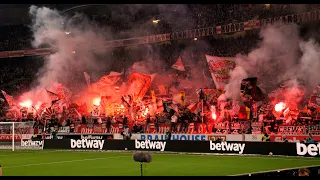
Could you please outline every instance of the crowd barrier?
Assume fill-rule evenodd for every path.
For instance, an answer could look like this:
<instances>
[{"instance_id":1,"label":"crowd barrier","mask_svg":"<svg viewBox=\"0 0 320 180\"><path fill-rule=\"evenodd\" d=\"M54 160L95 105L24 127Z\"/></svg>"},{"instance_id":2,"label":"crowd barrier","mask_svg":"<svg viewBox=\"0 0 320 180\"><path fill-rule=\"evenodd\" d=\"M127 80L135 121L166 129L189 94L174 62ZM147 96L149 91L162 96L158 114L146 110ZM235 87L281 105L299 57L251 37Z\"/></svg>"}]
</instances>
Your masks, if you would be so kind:
<instances>
[{"instance_id":1,"label":"crowd barrier","mask_svg":"<svg viewBox=\"0 0 320 180\"><path fill-rule=\"evenodd\" d=\"M295 156L318 157L320 156L320 144L310 144L298 143L263 142L227 141L187 141L171 140L167 141L161 140L112 140L88 138L76 139L61 139L53 140L49 139L44 141L44 149L57 149L80 150L132 150L151 151L174 152L201 153L213 153L247 155L268 155L271 153L274 155Z\"/></svg>"}]
</instances>

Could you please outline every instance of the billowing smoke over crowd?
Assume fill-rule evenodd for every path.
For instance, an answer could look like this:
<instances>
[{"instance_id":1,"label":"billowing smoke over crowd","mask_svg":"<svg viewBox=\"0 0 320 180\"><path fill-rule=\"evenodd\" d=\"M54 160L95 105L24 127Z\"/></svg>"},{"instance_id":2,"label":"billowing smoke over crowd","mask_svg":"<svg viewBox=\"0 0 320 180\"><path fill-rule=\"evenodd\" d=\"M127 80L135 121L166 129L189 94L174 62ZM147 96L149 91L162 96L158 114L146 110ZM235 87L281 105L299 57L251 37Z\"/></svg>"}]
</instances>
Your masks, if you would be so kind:
<instances>
[{"instance_id":1,"label":"billowing smoke over crowd","mask_svg":"<svg viewBox=\"0 0 320 180\"><path fill-rule=\"evenodd\" d=\"M258 77L258 86L263 90L266 95L271 94L278 96L282 92L276 90L282 85L286 90L286 94L283 100L300 102L305 94L310 94L316 87L320 79L318 71L320 67L319 61L318 61L320 49L319 44L315 43L311 38L309 41L303 41L299 35L299 30L297 25L289 25L282 27L276 27L274 26L261 30L260 35L261 39L262 39L257 48L253 50L247 55L240 54L236 56L236 67L230 74L231 78L229 82L225 87L226 93L219 98L222 100L227 98L235 100L239 100L240 88L241 80L250 77Z\"/></svg>"},{"instance_id":2,"label":"billowing smoke over crowd","mask_svg":"<svg viewBox=\"0 0 320 180\"><path fill-rule=\"evenodd\" d=\"M109 61L109 58L112 54L113 49L108 49L102 48L106 38L110 39L113 35L106 27L100 28L88 19L85 15L76 13L72 16L64 14L56 10L43 7L31 6L29 10L30 17L32 18L32 23L30 27L33 33L34 39L32 43L35 49L45 45L50 46L55 52L46 57L45 65L39 70L37 82L37 86L21 96L20 100L30 99L34 102L39 101L51 102L47 96L46 89L54 91L55 85L62 84L67 87L85 83L85 79L74 79L75 76L82 75L83 71L91 72L92 77L100 77L108 72L113 71L112 66L118 62ZM166 77L160 80L155 77L154 83L160 83L168 85L180 80L180 84L172 88L175 94L187 87L200 88L204 85L202 71L197 71L198 67L202 69L199 64L193 62L187 58L182 60L186 64L192 65L192 68L188 68L189 73L188 78L182 79L178 79L174 75L170 75L174 70L170 69L170 65L165 64L160 58L160 53L153 45L145 45L144 59L137 59L136 62L127 62L121 69L125 70L122 79L125 80L134 72L138 72L148 74L155 74L159 77ZM145 29L138 27L125 33L135 36L134 32L140 31ZM185 12L185 6L176 5L173 9L180 12ZM142 6L134 6L129 9L135 12L144 7ZM121 93L126 94L126 85L123 83L120 88ZM77 94L87 91L87 89L77 88L78 92L73 92ZM129 15L122 15L122 20L130 18ZM112 95L113 89L105 92ZM165 9L161 4L158 9ZM103 74L99 74L94 72L106 72Z\"/></svg>"}]
</instances>

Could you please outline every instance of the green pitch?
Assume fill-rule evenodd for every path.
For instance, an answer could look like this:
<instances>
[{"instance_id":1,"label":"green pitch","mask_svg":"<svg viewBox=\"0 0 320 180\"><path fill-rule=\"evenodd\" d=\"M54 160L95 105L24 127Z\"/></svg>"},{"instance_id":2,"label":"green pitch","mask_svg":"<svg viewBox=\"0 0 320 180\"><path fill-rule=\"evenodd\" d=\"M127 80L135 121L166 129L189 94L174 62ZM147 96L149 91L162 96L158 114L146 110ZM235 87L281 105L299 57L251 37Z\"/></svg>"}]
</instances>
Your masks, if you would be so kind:
<instances>
[{"instance_id":1,"label":"green pitch","mask_svg":"<svg viewBox=\"0 0 320 180\"><path fill-rule=\"evenodd\" d=\"M68 151L25 151L21 150L16 152L0 150L0 162L2 166L4 176L12 176L16 175L35 176L44 175L61 176L65 175L83 176L89 175L96 176L110 175L117 176L123 175L124 176L140 176L140 167L139 163L134 162L132 158L132 153L128 152L90 152ZM166 176L179 176L188 175L192 176L205 175L232 175L280 169L291 168L306 166L320 165L320 159L316 158L283 157L267 156L229 156L207 155L168 154L158 154L153 154L153 161L145 166L144 175L149 176L153 175Z\"/></svg>"}]
</instances>

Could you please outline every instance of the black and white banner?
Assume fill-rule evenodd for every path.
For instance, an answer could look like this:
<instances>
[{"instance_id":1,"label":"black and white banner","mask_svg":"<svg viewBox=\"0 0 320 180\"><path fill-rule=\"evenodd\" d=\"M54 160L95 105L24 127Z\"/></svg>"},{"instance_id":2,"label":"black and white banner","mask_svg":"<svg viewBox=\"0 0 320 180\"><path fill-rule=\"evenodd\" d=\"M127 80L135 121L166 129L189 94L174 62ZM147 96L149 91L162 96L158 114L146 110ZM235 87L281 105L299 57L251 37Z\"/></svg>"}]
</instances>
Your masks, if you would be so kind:
<instances>
[{"instance_id":1,"label":"black and white banner","mask_svg":"<svg viewBox=\"0 0 320 180\"><path fill-rule=\"evenodd\" d=\"M105 140L110 139L108 140L112 139L113 139L113 134L57 134L57 139L103 139ZM46 137L46 139L52 139L54 138L52 134L47 134ZM42 137L42 135L37 135L40 137Z\"/></svg>"},{"instance_id":2,"label":"black and white banner","mask_svg":"<svg viewBox=\"0 0 320 180\"><path fill-rule=\"evenodd\" d=\"M70 126L65 126L63 127L58 127L60 128L52 127L51 126L51 131L57 130L59 134L60 133L70 133Z\"/></svg>"},{"instance_id":3,"label":"black and white banner","mask_svg":"<svg viewBox=\"0 0 320 180\"><path fill-rule=\"evenodd\" d=\"M307 134L307 127L305 126L279 126L278 131L278 133L286 135L302 135Z\"/></svg>"},{"instance_id":4,"label":"black and white banner","mask_svg":"<svg viewBox=\"0 0 320 180\"><path fill-rule=\"evenodd\" d=\"M319 124L317 125L309 125L308 128L308 133L312 135L320 135L320 125Z\"/></svg>"}]
</instances>

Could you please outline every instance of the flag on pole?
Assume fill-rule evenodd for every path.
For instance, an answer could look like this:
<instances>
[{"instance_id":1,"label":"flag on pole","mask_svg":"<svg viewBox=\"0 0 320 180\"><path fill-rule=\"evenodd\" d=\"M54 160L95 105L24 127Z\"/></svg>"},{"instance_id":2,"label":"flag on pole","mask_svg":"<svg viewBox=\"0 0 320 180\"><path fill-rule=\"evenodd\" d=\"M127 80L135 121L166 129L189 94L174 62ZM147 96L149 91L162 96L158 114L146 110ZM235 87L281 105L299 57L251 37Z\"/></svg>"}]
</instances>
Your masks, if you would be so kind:
<instances>
[{"instance_id":1,"label":"flag on pole","mask_svg":"<svg viewBox=\"0 0 320 180\"><path fill-rule=\"evenodd\" d=\"M184 91L181 91L180 94L180 104L181 106L185 106L185 102L186 94Z\"/></svg>"},{"instance_id":2,"label":"flag on pole","mask_svg":"<svg viewBox=\"0 0 320 180\"><path fill-rule=\"evenodd\" d=\"M4 97L9 105L10 106L14 105L13 104L13 97L7 94L5 91L1 90L2 93Z\"/></svg>"},{"instance_id":3,"label":"flag on pole","mask_svg":"<svg viewBox=\"0 0 320 180\"><path fill-rule=\"evenodd\" d=\"M156 98L155 91L153 90L151 90L152 102L155 103L156 103Z\"/></svg>"},{"instance_id":4,"label":"flag on pole","mask_svg":"<svg viewBox=\"0 0 320 180\"><path fill-rule=\"evenodd\" d=\"M52 102L53 101L59 99L59 98L58 94L52 92L46 89L46 91Z\"/></svg>"},{"instance_id":5,"label":"flag on pole","mask_svg":"<svg viewBox=\"0 0 320 180\"><path fill-rule=\"evenodd\" d=\"M84 72L84 76L88 87L90 88L91 83L90 80L90 75L88 73Z\"/></svg>"},{"instance_id":6,"label":"flag on pole","mask_svg":"<svg viewBox=\"0 0 320 180\"><path fill-rule=\"evenodd\" d=\"M172 66L172 68L173 68L180 71L185 71L185 70L181 57L179 56L177 60Z\"/></svg>"}]
</instances>

